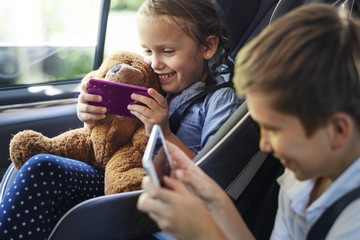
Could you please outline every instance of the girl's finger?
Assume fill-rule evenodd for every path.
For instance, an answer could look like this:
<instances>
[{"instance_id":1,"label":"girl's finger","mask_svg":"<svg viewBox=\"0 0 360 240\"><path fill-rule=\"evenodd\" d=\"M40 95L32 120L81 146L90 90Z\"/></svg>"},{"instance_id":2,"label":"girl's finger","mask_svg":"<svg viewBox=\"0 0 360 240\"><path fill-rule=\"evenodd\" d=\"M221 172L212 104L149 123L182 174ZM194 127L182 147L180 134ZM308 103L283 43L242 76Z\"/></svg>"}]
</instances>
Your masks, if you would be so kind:
<instances>
[{"instance_id":1,"label":"girl's finger","mask_svg":"<svg viewBox=\"0 0 360 240\"><path fill-rule=\"evenodd\" d=\"M78 101L83 103L92 102L101 102L102 100L102 96L98 95L96 95L85 93L81 93L78 98Z\"/></svg>"},{"instance_id":2,"label":"girl's finger","mask_svg":"<svg viewBox=\"0 0 360 240\"><path fill-rule=\"evenodd\" d=\"M161 107L166 108L168 107L168 104L164 97L154 89L152 88L151 87L148 91L148 94L155 99L156 103L157 101L158 103Z\"/></svg>"},{"instance_id":3,"label":"girl's finger","mask_svg":"<svg viewBox=\"0 0 360 240\"><path fill-rule=\"evenodd\" d=\"M89 86L89 81L82 81L81 84L81 92L86 93Z\"/></svg>"},{"instance_id":4,"label":"girl's finger","mask_svg":"<svg viewBox=\"0 0 360 240\"><path fill-rule=\"evenodd\" d=\"M132 99L141 103L156 111L159 111L159 109L167 109L168 107L167 101L166 101L164 97L155 90L151 88L148 90L148 94L153 98L151 98L138 94L132 94L131 97Z\"/></svg>"},{"instance_id":5,"label":"girl's finger","mask_svg":"<svg viewBox=\"0 0 360 240\"><path fill-rule=\"evenodd\" d=\"M134 93L132 94L131 95L131 99L133 100L141 103L149 107L150 108L151 108L150 105L155 105L151 103L155 101L155 100L149 97ZM137 105L135 101L135 104L133 105Z\"/></svg>"},{"instance_id":6,"label":"girl's finger","mask_svg":"<svg viewBox=\"0 0 360 240\"><path fill-rule=\"evenodd\" d=\"M90 114L99 115L105 115L105 114L107 111L106 107L103 107L95 106L83 103L78 103L77 108L80 113Z\"/></svg>"},{"instance_id":7,"label":"girl's finger","mask_svg":"<svg viewBox=\"0 0 360 240\"><path fill-rule=\"evenodd\" d=\"M150 119L153 117L154 113L151 109L145 106L136 104L131 104L127 106L127 109L133 114L139 118L141 120L138 116L142 115L143 116ZM138 113L138 115L137 115L132 112Z\"/></svg>"}]
</instances>

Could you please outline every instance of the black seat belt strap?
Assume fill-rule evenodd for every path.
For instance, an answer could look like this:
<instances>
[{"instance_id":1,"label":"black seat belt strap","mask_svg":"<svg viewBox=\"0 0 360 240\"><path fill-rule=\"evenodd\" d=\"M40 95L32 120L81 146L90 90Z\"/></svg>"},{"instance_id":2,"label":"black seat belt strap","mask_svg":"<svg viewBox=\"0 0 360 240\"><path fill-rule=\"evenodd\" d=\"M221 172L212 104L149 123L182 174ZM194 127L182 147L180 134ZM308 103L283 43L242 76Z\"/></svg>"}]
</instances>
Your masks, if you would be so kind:
<instances>
[{"instance_id":1,"label":"black seat belt strap","mask_svg":"<svg viewBox=\"0 0 360 240\"><path fill-rule=\"evenodd\" d=\"M357 188L351 191L339 199L330 206L315 223L310 230L307 236L307 240L312 240L325 239L325 238L333 224L342 211L354 200L360 197L360 187Z\"/></svg>"},{"instance_id":2,"label":"black seat belt strap","mask_svg":"<svg viewBox=\"0 0 360 240\"><path fill-rule=\"evenodd\" d=\"M176 134L180 124L181 118L184 112L191 104L200 99L206 96L208 93L213 92L221 88L228 87L232 87L232 82L226 82L221 84L220 84L201 92L190 99L177 108L169 118L170 126L171 131Z\"/></svg>"},{"instance_id":3,"label":"black seat belt strap","mask_svg":"<svg viewBox=\"0 0 360 240\"><path fill-rule=\"evenodd\" d=\"M226 192L233 200L237 200L241 195L252 179L253 179L257 172L260 168L267 157L269 155L259 150L253 157L246 166L232 183L227 187Z\"/></svg>"}]
</instances>

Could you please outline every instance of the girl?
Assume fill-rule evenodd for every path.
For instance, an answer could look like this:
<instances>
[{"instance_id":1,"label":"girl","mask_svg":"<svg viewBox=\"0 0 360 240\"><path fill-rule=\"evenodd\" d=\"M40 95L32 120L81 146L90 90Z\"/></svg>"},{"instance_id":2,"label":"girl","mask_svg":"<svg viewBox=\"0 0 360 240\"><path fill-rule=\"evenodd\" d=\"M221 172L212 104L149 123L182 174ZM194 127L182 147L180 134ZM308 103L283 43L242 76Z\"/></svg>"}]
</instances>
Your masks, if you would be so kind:
<instances>
[{"instance_id":1,"label":"girl","mask_svg":"<svg viewBox=\"0 0 360 240\"><path fill-rule=\"evenodd\" d=\"M146 0L139 9L138 18L138 29L140 41L145 53L145 61L150 64L159 77L162 89L168 94L164 97L153 89L149 89L149 93L154 99L147 98L139 95L132 95L133 99L145 104L146 106L137 105L129 106L130 111L145 124L148 135L154 124L160 124L167 140L178 146L192 158L196 155L241 103L232 88L223 88L209 93L201 100L194 103L183 113L177 133L171 132L168 117L180 106L189 99L201 92L223 82L222 78L213 79L212 72L227 58L228 50L228 40L225 28L220 20L215 5L209 0L164 0L156 1ZM78 203L92 197L102 195L104 190L103 173L84 163L73 160L50 155L37 155L28 160L16 177L14 183L6 194L0 206L0 239L19 239L23 238L42 239L47 239L52 229L63 214ZM78 116L90 129L96 121L105 117L106 109L86 104L90 101L101 101L101 96L86 94L87 84L83 84L78 104Z\"/></svg>"},{"instance_id":2,"label":"girl","mask_svg":"<svg viewBox=\"0 0 360 240\"><path fill-rule=\"evenodd\" d=\"M162 128L165 138L179 147L191 158L196 155L242 102L236 95L232 88L222 88L209 94L200 101L195 102L184 112L177 132L171 132L168 117L187 100L205 90L225 81L220 77L215 80L212 73L227 57L229 51L227 33L223 24L220 20L216 6L211 0L164 0L156 1L146 0L140 7L137 20L140 43L144 50L144 59L154 70L158 75L162 89L168 94L164 97L153 89L148 92L154 99L134 94L132 98L146 105L129 105L128 109L144 123L148 134L150 134L153 124L159 124ZM91 127L96 121L105 117L106 109L88 105L87 101L101 101L101 97L85 93L87 84L83 84L83 93L79 96L78 117L87 125Z\"/></svg>"}]
</instances>

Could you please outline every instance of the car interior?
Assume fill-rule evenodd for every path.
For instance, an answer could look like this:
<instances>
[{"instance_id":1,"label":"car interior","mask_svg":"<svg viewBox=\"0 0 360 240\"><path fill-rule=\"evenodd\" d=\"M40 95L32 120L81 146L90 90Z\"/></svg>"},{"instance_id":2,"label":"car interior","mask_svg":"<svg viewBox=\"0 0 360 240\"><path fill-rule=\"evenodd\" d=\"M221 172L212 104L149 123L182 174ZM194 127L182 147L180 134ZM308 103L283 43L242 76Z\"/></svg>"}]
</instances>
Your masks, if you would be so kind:
<instances>
[{"instance_id":1,"label":"car interior","mask_svg":"<svg viewBox=\"0 0 360 240\"><path fill-rule=\"evenodd\" d=\"M220 185L233 201L246 223L257 239L269 239L273 225L277 208L277 198L279 187L275 180L283 173L283 167L276 158L259 150L259 143L260 133L257 125L251 118L244 102L239 108L225 123L211 140L198 154L194 160L199 167ZM159 231L158 227L146 214L139 212L136 208L136 202L142 191L129 192L103 196L87 200L70 209L59 221L48 239L154 239L154 233ZM231 59L235 58L238 51L264 28L283 15L297 7L315 2L323 2L348 9L350 13L359 10L359 4L354 0L216 0L223 11L225 22L230 30L231 44ZM78 92L65 92L52 101L65 103L54 106L44 106L40 108L22 109L21 102L12 101L11 104L2 103L0 107L0 132L2 137L0 141L0 152L8 153L8 145L13 134L24 129L31 129L42 132L49 136L54 136L71 128L81 127L82 123L76 117L76 99ZM10 164L7 153L6 161L0 161L3 176L0 187L0 201L18 171ZM111 0L103 0L98 33L98 45L104 45L108 13ZM97 47L95 60L93 69L97 69L101 63L104 47ZM4 94L9 94L7 99L14 98L25 89L16 88ZM75 88L78 83L74 82L65 87ZM232 70L232 60L224 68ZM9 111L9 105L13 108L23 111ZM0 99L5 101L5 95L1 94ZM39 95L39 102L43 101Z\"/></svg>"}]
</instances>

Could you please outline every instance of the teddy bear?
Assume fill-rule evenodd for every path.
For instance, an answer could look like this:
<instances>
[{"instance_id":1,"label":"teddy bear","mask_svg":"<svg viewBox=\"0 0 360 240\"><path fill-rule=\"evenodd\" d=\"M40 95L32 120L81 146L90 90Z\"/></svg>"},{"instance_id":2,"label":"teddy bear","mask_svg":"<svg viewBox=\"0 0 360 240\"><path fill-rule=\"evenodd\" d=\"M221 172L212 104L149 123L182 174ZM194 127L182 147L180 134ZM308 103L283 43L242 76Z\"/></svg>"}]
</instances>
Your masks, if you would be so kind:
<instances>
[{"instance_id":1,"label":"teddy bear","mask_svg":"<svg viewBox=\"0 0 360 240\"><path fill-rule=\"evenodd\" d=\"M10 158L18 170L30 157L40 153L47 153L78 160L84 162L104 171L105 179L105 194L109 194L139 190L143 176L146 174L142 166L142 157L148 140L143 123L139 119L109 114L106 114L105 119L99 120L93 128L84 127L70 130L52 138L47 137L38 132L30 130L25 130L18 133L13 137L10 143ZM93 78L141 86L154 89L161 92L157 75L153 72L152 68L146 64L141 56L135 53L122 51L118 51L109 56L101 65L98 70L93 71L87 74L82 80L82 82L88 81Z\"/></svg>"}]
</instances>

